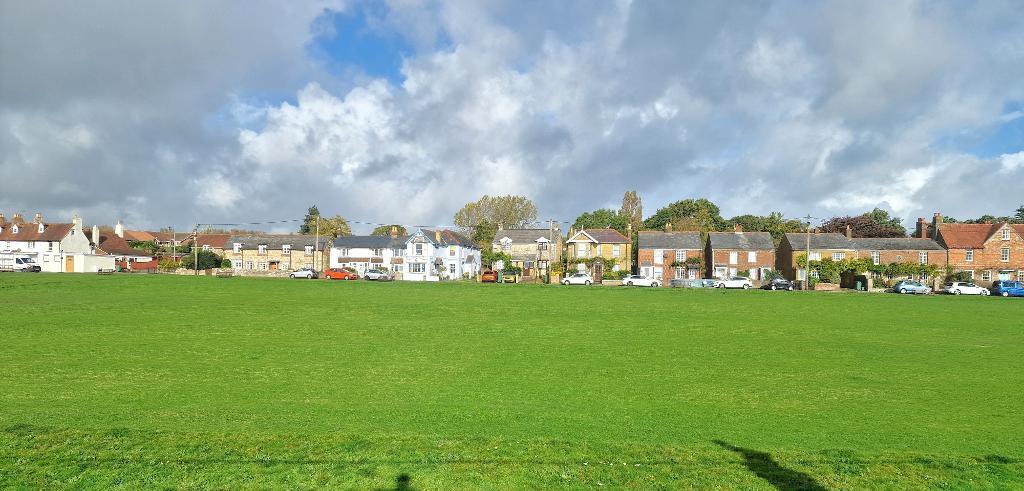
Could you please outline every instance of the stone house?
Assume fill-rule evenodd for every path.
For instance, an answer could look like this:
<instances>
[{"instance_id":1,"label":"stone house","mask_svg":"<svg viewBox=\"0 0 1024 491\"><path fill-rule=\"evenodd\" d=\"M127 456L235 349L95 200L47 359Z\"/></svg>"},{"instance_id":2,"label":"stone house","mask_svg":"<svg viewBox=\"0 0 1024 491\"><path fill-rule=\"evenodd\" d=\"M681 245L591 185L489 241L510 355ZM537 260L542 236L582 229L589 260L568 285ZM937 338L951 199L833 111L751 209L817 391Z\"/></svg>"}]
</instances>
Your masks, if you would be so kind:
<instances>
[{"instance_id":1,"label":"stone house","mask_svg":"<svg viewBox=\"0 0 1024 491\"><path fill-rule=\"evenodd\" d=\"M816 233L789 233L785 234L776 252L775 265L784 277L792 281L801 281L805 279L806 271L798 266L797 259L805 254L809 243L810 261L818 261L827 258L837 261L858 257L856 247L846 235L837 233ZM817 272L811 272L813 276Z\"/></svg>"},{"instance_id":2,"label":"stone house","mask_svg":"<svg viewBox=\"0 0 1024 491\"><path fill-rule=\"evenodd\" d=\"M83 228L81 218L76 214L70 223L48 223L44 221L42 215L37 213L33 221L27 223L20 214L14 214L9 221L0 213L0 252L16 254L32 258L44 272L93 272L99 269L113 269L113 258L101 253L97 254Z\"/></svg>"},{"instance_id":3,"label":"stone house","mask_svg":"<svg viewBox=\"0 0 1024 491\"><path fill-rule=\"evenodd\" d=\"M926 226L923 218L919 219L916 234L920 236L928 234L946 250L947 271L963 271L982 284L997 280L1015 280L1024 281L1024 224L999 223L995 224L977 224L943 223L941 214L935 213L930 227Z\"/></svg>"},{"instance_id":4,"label":"stone house","mask_svg":"<svg viewBox=\"0 0 1024 491\"><path fill-rule=\"evenodd\" d=\"M331 239L321 236L318 243L314 235L285 234L285 235L231 235L225 244L224 257L230 261L234 270L259 272L288 271L304 268L310 268L320 271L327 265Z\"/></svg>"},{"instance_id":5,"label":"stone house","mask_svg":"<svg viewBox=\"0 0 1024 491\"><path fill-rule=\"evenodd\" d=\"M666 231L638 231L637 258L637 264L641 275L661 281L675 279L697 279L701 274L700 263L693 260L703 261L703 249L701 233L685 231L681 232L671 231L671 225L667 225Z\"/></svg>"},{"instance_id":6,"label":"stone house","mask_svg":"<svg viewBox=\"0 0 1024 491\"><path fill-rule=\"evenodd\" d=\"M513 265L522 268L522 276L526 278L540 279L546 277L551 264L558 264L561 260L561 253L563 244L561 231L553 228L543 229L503 229L499 228L492 243L492 252L502 252L511 256Z\"/></svg>"},{"instance_id":7,"label":"stone house","mask_svg":"<svg viewBox=\"0 0 1024 491\"><path fill-rule=\"evenodd\" d=\"M392 272L399 278L403 273L403 267L406 249L407 236L399 236L396 227L392 227L391 234L384 236L342 236L335 239L330 250L330 268L353 268L361 275L367 271L374 269Z\"/></svg>"},{"instance_id":8,"label":"stone house","mask_svg":"<svg viewBox=\"0 0 1024 491\"><path fill-rule=\"evenodd\" d=\"M776 253L772 235L767 232L744 232L741 225L737 224L733 232L709 232L705 255L706 261L705 273L708 278L726 278L735 276L739 273L746 271L752 280L762 280L768 272L776 268Z\"/></svg>"},{"instance_id":9,"label":"stone house","mask_svg":"<svg viewBox=\"0 0 1024 491\"><path fill-rule=\"evenodd\" d=\"M567 247L567 257L570 261L574 259L589 259L600 257L611 261L611 271L632 271L632 244L629 238L616 230L609 228L600 229L586 229L576 232L570 229L570 238L566 241ZM595 280L600 281L604 271L603 263L594 263L589 272L594 276ZM587 271L587 266L581 263L577 267L577 271Z\"/></svg>"}]
</instances>

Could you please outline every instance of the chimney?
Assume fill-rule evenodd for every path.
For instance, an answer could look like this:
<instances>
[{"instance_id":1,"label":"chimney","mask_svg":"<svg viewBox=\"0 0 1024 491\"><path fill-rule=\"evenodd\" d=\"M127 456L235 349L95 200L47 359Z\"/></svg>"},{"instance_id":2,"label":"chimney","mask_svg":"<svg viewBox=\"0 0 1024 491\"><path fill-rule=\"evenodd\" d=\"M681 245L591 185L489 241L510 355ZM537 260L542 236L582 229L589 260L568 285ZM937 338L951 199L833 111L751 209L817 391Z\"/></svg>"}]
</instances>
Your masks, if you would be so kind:
<instances>
[{"instance_id":1,"label":"chimney","mask_svg":"<svg viewBox=\"0 0 1024 491\"><path fill-rule=\"evenodd\" d=\"M632 230L631 223L627 223L627 229L626 234L627 238L631 237Z\"/></svg>"},{"instance_id":2,"label":"chimney","mask_svg":"<svg viewBox=\"0 0 1024 491\"><path fill-rule=\"evenodd\" d=\"M919 217L916 226L916 230L915 237L920 238L927 238L927 229L928 227L926 222L923 217Z\"/></svg>"},{"instance_id":3,"label":"chimney","mask_svg":"<svg viewBox=\"0 0 1024 491\"><path fill-rule=\"evenodd\" d=\"M392 225L390 228L390 232L389 235L393 238L397 238L398 236L397 226Z\"/></svg>"},{"instance_id":4,"label":"chimney","mask_svg":"<svg viewBox=\"0 0 1024 491\"><path fill-rule=\"evenodd\" d=\"M668 232L672 232L672 225L669 221L665 226L665 231Z\"/></svg>"},{"instance_id":5,"label":"chimney","mask_svg":"<svg viewBox=\"0 0 1024 491\"><path fill-rule=\"evenodd\" d=\"M39 224L43 221L41 213L36 213L34 219L34 223Z\"/></svg>"},{"instance_id":6,"label":"chimney","mask_svg":"<svg viewBox=\"0 0 1024 491\"><path fill-rule=\"evenodd\" d=\"M441 242L441 236L440 231L435 231L435 241L439 243Z\"/></svg>"},{"instance_id":7,"label":"chimney","mask_svg":"<svg viewBox=\"0 0 1024 491\"><path fill-rule=\"evenodd\" d=\"M24 222L20 213L14 213L12 217L12 223L24 223Z\"/></svg>"},{"instance_id":8,"label":"chimney","mask_svg":"<svg viewBox=\"0 0 1024 491\"><path fill-rule=\"evenodd\" d=\"M734 225L734 232L738 234L739 234L743 233L743 229L742 225L737 223L737 224Z\"/></svg>"},{"instance_id":9,"label":"chimney","mask_svg":"<svg viewBox=\"0 0 1024 491\"><path fill-rule=\"evenodd\" d=\"M124 237L124 228L120 220L118 220L115 226L114 232L116 236L117 236L123 239Z\"/></svg>"},{"instance_id":10,"label":"chimney","mask_svg":"<svg viewBox=\"0 0 1024 491\"><path fill-rule=\"evenodd\" d=\"M92 241L95 246L98 246L100 243L100 235L99 230L97 225L93 225L92 230Z\"/></svg>"},{"instance_id":11,"label":"chimney","mask_svg":"<svg viewBox=\"0 0 1024 491\"><path fill-rule=\"evenodd\" d=\"M933 215L932 227L933 239L937 239L940 228L943 222L943 218L941 213L936 212Z\"/></svg>"},{"instance_id":12,"label":"chimney","mask_svg":"<svg viewBox=\"0 0 1024 491\"><path fill-rule=\"evenodd\" d=\"M845 232L847 239L852 239L852 228L848 223L846 226L846 230Z\"/></svg>"},{"instance_id":13,"label":"chimney","mask_svg":"<svg viewBox=\"0 0 1024 491\"><path fill-rule=\"evenodd\" d=\"M497 230L501 231L502 229L503 231L503 224L501 223L499 223L497 227Z\"/></svg>"}]
</instances>

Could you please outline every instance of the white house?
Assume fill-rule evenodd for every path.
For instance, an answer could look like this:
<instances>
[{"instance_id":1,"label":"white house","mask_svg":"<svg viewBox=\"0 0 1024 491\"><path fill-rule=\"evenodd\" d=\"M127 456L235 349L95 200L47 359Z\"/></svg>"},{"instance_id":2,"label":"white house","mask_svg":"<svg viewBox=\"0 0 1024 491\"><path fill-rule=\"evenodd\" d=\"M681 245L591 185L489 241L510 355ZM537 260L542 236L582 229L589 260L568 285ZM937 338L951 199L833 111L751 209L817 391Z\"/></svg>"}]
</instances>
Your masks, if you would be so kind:
<instances>
[{"instance_id":1,"label":"white house","mask_svg":"<svg viewBox=\"0 0 1024 491\"><path fill-rule=\"evenodd\" d=\"M385 236L342 236L335 239L331 248L329 262L331 268L340 268L349 267L355 269L361 276L368 270L375 269L389 271L397 275L403 274L403 267L407 237L398 236L396 228L392 227L391 235Z\"/></svg>"},{"instance_id":2,"label":"white house","mask_svg":"<svg viewBox=\"0 0 1024 491\"><path fill-rule=\"evenodd\" d=\"M0 252L15 253L32 257L44 272L93 272L99 269L114 269L114 258L105 254L95 254L89 240L82 230L82 219L75 215L71 223L45 223L41 215L37 213L33 222L27 222L18 214L14 214L9 222L0 213Z\"/></svg>"},{"instance_id":3,"label":"white house","mask_svg":"<svg viewBox=\"0 0 1024 491\"><path fill-rule=\"evenodd\" d=\"M450 279L473 278L480 270L481 261L479 248L474 241L458 233L448 230L436 230L420 229L406 238L404 259L405 269L402 279L413 281L436 281Z\"/></svg>"}]
</instances>

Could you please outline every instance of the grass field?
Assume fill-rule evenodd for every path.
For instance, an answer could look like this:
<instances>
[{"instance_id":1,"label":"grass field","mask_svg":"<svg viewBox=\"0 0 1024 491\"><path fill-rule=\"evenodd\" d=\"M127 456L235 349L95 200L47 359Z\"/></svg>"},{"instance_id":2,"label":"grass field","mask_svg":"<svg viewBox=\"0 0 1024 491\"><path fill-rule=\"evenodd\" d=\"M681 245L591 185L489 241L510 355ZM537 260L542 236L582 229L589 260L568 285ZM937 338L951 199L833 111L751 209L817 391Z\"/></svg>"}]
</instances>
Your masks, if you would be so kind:
<instances>
[{"instance_id":1,"label":"grass field","mask_svg":"<svg viewBox=\"0 0 1024 491\"><path fill-rule=\"evenodd\" d=\"M916 488L1024 488L1024 302L1017 299L782 292L309 281L165 276L5 274L0 275L0 487L346 487L369 488L537 487Z\"/></svg>"}]
</instances>

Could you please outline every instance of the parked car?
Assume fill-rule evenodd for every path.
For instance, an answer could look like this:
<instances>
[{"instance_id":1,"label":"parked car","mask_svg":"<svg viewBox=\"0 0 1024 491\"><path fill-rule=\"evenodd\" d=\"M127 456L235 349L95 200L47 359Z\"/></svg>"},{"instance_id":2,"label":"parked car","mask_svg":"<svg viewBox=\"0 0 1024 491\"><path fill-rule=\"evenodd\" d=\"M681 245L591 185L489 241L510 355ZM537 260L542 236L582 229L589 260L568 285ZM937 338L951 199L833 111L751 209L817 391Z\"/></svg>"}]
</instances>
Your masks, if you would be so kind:
<instances>
[{"instance_id":1,"label":"parked car","mask_svg":"<svg viewBox=\"0 0 1024 491\"><path fill-rule=\"evenodd\" d=\"M795 288L795 284L783 278L775 278L765 284L760 288L768 290L782 290L793 291Z\"/></svg>"},{"instance_id":2,"label":"parked car","mask_svg":"<svg viewBox=\"0 0 1024 491\"><path fill-rule=\"evenodd\" d=\"M737 276L735 276L730 278L717 280L716 288L736 288L749 289L753 287L752 281L748 278Z\"/></svg>"},{"instance_id":3,"label":"parked car","mask_svg":"<svg viewBox=\"0 0 1024 491\"><path fill-rule=\"evenodd\" d=\"M586 273L575 273L563 279L562 282L563 285L590 285L593 283L593 279L590 274Z\"/></svg>"},{"instance_id":4,"label":"parked car","mask_svg":"<svg viewBox=\"0 0 1024 491\"><path fill-rule=\"evenodd\" d=\"M0 270L22 272L41 272L41 268L34 260L34 259L26 255L17 255L8 253L0 254Z\"/></svg>"},{"instance_id":5,"label":"parked car","mask_svg":"<svg viewBox=\"0 0 1024 491\"><path fill-rule=\"evenodd\" d=\"M627 286L638 286L657 287L661 284L657 280L653 279L640 275L630 275L625 277L622 281L622 285Z\"/></svg>"},{"instance_id":6,"label":"parked car","mask_svg":"<svg viewBox=\"0 0 1024 491\"><path fill-rule=\"evenodd\" d=\"M717 281L713 279L701 279L703 280L699 280L699 284L695 285L698 287L707 288L713 288L717 287Z\"/></svg>"},{"instance_id":7,"label":"parked car","mask_svg":"<svg viewBox=\"0 0 1024 491\"><path fill-rule=\"evenodd\" d=\"M944 285L943 291L949 294L958 295L964 294L971 295L989 295L991 292L987 289L968 282L951 282Z\"/></svg>"},{"instance_id":8,"label":"parked car","mask_svg":"<svg viewBox=\"0 0 1024 491\"><path fill-rule=\"evenodd\" d=\"M310 268L301 268L290 273L289 277L293 279L301 278L310 279L317 279L319 276L318 272Z\"/></svg>"},{"instance_id":9,"label":"parked car","mask_svg":"<svg viewBox=\"0 0 1024 491\"><path fill-rule=\"evenodd\" d=\"M352 271L346 269L340 268L331 268L325 272L326 278L333 280L355 280L359 279L359 275Z\"/></svg>"},{"instance_id":10,"label":"parked car","mask_svg":"<svg viewBox=\"0 0 1024 491\"><path fill-rule=\"evenodd\" d=\"M892 287L891 291L895 293L906 294L929 294L933 291L931 288L919 282L911 280L901 280Z\"/></svg>"},{"instance_id":11,"label":"parked car","mask_svg":"<svg viewBox=\"0 0 1024 491\"><path fill-rule=\"evenodd\" d=\"M991 290L991 294L1007 297L1024 297L1024 282L1014 281L1007 281L1002 280L993 282Z\"/></svg>"},{"instance_id":12,"label":"parked car","mask_svg":"<svg viewBox=\"0 0 1024 491\"><path fill-rule=\"evenodd\" d=\"M392 281L393 277L387 272L374 269L366 271L363 275L363 279L370 281Z\"/></svg>"},{"instance_id":13,"label":"parked car","mask_svg":"<svg viewBox=\"0 0 1024 491\"><path fill-rule=\"evenodd\" d=\"M481 273L481 282L486 283L493 283L497 282L498 275L496 271L490 270L486 270Z\"/></svg>"}]
</instances>

